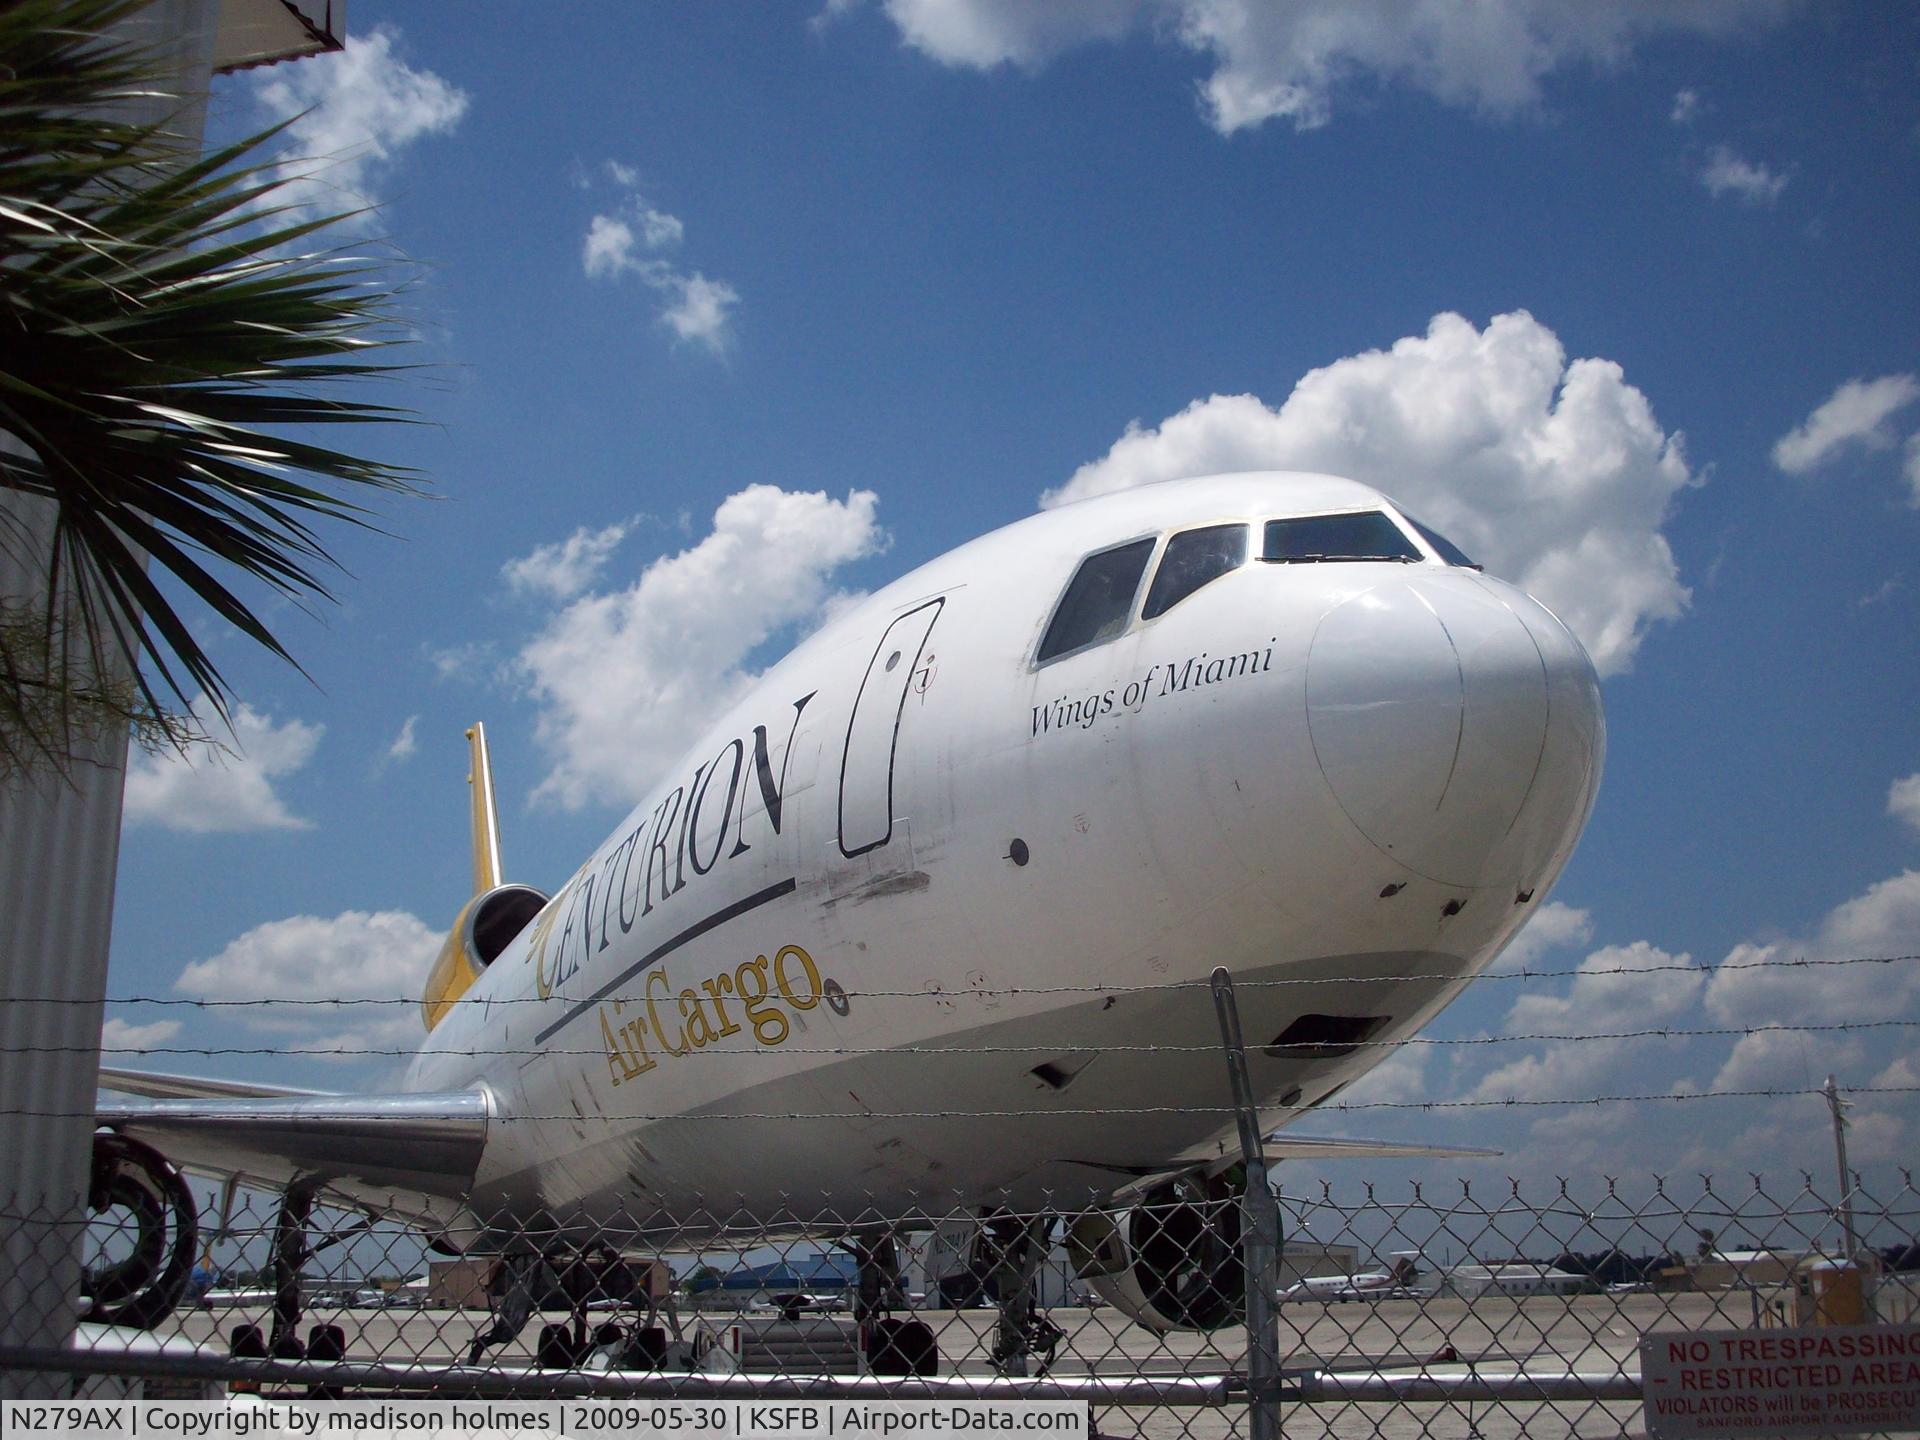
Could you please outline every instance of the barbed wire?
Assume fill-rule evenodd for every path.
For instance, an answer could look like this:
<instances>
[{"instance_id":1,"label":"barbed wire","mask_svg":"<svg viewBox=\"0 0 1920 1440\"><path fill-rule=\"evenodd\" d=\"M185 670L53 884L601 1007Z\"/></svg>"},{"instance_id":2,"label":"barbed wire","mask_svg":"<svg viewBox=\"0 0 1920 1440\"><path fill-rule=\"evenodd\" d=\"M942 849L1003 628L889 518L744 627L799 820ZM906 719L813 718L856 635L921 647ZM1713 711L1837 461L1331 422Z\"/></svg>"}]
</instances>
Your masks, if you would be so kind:
<instances>
[{"instance_id":1,"label":"barbed wire","mask_svg":"<svg viewBox=\"0 0 1920 1440\"><path fill-rule=\"evenodd\" d=\"M1235 1108L1223 1105L1172 1105L1160 1106L1057 1107L1016 1109L880 1110L868 1107L837 1111L653 1113L620 1112L604 1117L607 1123L647 1122L764 1121L1014 1119L1043 1120L1113 1116L1235 1116ZM1634 1102L1685 1103L1712 1099L1825 1097L1818 1087L1627 1093L1582 1097L1391 1101L1337 1101L1313 1106L1313 1113L1394 1110L1429 1112L1440 1110L1571 1107ZM584 1123L588 1118L576 1112L550 1114L494 1114L487 1123ZM97 1118L98 1109L53 1111L0 1107L0 1115L10 1118L61 1119ZM1844 1087L1846 1097L1920 1093L1920 1085L1861 1085ZM330 1104L326 1114L336 1120L386 1118L387 1113L371 1102L363 1115L348 1107ZM139 1123L138 1106L117 1107L111 1123ZM302 1094L277 1098L339 1102L369 1097Z\"/></svg>"},{"instance_id":2,"label":"barbed wire","mask_svg":"<svg viewBox=\"0 0 1920 1440\"><path fill-rule=\"evenodd\" d=\"M1890 965L1920 961L1920 954L1752 960L1586 968L1490 970L1468 976L1452 971L1375 975L1340 975L1342 985L1417 983L1421 982L1478 983L1550 979L1573 979L1677 973L1709 977L1719 972L1761 969L1808 969L1865 965ZM996 985L958 988L925 987L913 989L843 989L848 999L919 998L941 1001L1061 994L1114 995L1210 990L1209 977L1186 980L1130 984ZM6 1003L74 1006L97 1004L205 1009L260 1007L329 1007L402 1006L419 1007L424 1002L417 996L373 997L260 997L229 999L132 994L105 997L104 1001L60 996L9 996ZM1237 991L1327 985L1329 976L1261 978L1233 978ZM578 999L556 991L550 996L491 996L467 994L462 1001L494 1006L527 1004L578 1003Z\"/></svg>"},{"instance_id":3,"label":"barbed wire","mask_svg":"<svg viewBox=\"0 0 1920 1440\"><path fill-rule=\"evenodd\" d=\"M1450 1037L1407 1036L1394 1039L1342 1041L1337 1046L1342 1052L1365 1049L1394 1050L1411 1047L1487 1047L1519 1044L1616 1042L1642 1039L1741 1038L1772 1033L1840 1033L1892 1029L1920 1029L1920 1018L1797 1024L1778 1022L1745 1026L1682 1027L1674 1026L1598 1032L1543 1032L1488 1036ZM810 1047L785 1045L739 1049L688 1047L682 1054L734 1059L882 1055L916 1056L1061 1053L1062 1040L1008 1045L898 1045ZM410 1058L420 1052L415 1048L347 1046L193 1046L103 1044L96 1048L101 1055L266 1056ZM463 1047L462 1053L478 1057L601 1057L608 1053L603 1045L584 1048L539 1047L521 1048ZM1104 1054L1220 1053L1220 1044L1107 1044L1090 1042L1082 1048ZM1320 1058L1314 1053L1330 1047L1316 1042L1255 1046L1278 1058ZM26 1045L10 1047L15 1054L62 1054L95 1053L96 1047L83 1045L51 1046Z\"/></svg>"}]
</instances>

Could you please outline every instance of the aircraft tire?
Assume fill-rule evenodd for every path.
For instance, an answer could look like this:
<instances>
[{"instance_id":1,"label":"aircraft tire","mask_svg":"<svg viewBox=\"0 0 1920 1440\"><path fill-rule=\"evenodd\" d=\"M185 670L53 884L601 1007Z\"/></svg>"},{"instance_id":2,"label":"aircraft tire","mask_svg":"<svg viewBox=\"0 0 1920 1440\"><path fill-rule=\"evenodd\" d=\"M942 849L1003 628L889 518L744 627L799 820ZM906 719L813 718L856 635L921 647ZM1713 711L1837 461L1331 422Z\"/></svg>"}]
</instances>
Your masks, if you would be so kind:
<instances>
[{"instance_id":1,"label":"aircraft tire","mask_svg":"<svg viewBox=\"0 0 1920 1440\"><path fill-rule=\"evenodd\" d=\"M907 1373L917 1377L929 1377L938 1374L938 1345L933 1330L925 1323L916 1319L902 1320L894 1343L906 1358L909 1366Z\"/></svg>"},{"instance_id":2,"label":"aircraft tire","mask_svg":"<svg viewBox=\"0 0 1920 1440\"><path fill-rule=\"evenodd\" d=\"M571 1369L575 1362L571 1334L565 1325L550 1323L542 1326L536 1350L536 1367L547 1369Z\"/></svg>"},{"instance_id":3,"label":"aircraft tire","mask_svg":"<svg viewBox=\"0 0 1920 1440\"><path fill-rule=\"evenodd\" d=\"M630 1343L626 1358L628 1365L633 1368L659 1369L664 1364L667 1353L667 1341L665 1329L659 1326L643 1326L636 1331Z\"/></svg>"},{"instance_id":4,"label":"aircraft tire","mask_svg":"<svg viewBox=\"0 0 1920 1440\"><path fill-rule=\"evenodd\" d=\"M339 1361L344 1359L346 1354L344 1330L337 1324L314 1324L309 1331L306 1347L306 1359L314 1361ZM315 1399L339 1399L342 1391L333 1386L317 1385L308 1387L308 1397Z\"/></svg>"},{"instance_id":5,"label":"aircraft tire","mask_svg":"<svg viewBox=\"0 0 1920 1440\"><path fill-rule=\"evenodd\" d=\"M870 1371L875 1375L894 1376L927 1376L937 1372L937 1344L930 1328L919 1320L881 1317L870 1321L867 1333L867 1358Z\"/></svg>"}]
</instances>

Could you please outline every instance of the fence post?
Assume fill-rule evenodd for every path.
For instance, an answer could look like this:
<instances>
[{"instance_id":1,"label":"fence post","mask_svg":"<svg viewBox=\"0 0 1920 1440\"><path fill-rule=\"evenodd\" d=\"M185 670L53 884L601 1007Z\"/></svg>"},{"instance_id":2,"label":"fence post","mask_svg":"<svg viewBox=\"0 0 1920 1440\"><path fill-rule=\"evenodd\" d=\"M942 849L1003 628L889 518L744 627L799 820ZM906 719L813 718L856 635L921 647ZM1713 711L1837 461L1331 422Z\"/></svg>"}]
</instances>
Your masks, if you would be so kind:
<instances>
[{"instance_id":1,"label":"fence post","mask_svg":"<svg viewBox=\"0 0 1920 1440\"><path fill-rule=\"evenodd\" d=\"M1214 969L1211 983L1225 1051L1245 1170L1242 1200L1242 1234L1250 1440L1278 1440L1279 1343L1276 1299L1281 1238L1278 1205L1268 1180L1257 1109L1249 1076L1232 978L1224 966Z\"/></svg>"}]
</instances>

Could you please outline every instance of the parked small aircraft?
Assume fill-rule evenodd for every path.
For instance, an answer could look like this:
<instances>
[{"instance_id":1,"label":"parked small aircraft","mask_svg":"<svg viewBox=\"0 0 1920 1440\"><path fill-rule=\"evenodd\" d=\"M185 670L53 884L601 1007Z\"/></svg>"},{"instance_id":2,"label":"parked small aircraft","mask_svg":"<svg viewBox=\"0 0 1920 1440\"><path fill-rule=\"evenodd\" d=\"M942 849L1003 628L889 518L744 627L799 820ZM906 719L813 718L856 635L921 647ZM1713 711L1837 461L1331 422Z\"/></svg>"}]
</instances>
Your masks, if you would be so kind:
<instances>
[{"instance_id":1,"label":"parked small aircraft","mask_svg":"<svg viewBox=\"0 0 1920 1440\"><path fill-rule=\"evenodd\" d=\"M1280 1300L1367 1301L1407 1297L1420 1294L1420 1256L1415 1252L1399 1252L1392 1257L1392 1264L1386 1269L1352 1274L1308 1277L1282 1290L1279 1295Z\"/></svg>"}]
</instances>

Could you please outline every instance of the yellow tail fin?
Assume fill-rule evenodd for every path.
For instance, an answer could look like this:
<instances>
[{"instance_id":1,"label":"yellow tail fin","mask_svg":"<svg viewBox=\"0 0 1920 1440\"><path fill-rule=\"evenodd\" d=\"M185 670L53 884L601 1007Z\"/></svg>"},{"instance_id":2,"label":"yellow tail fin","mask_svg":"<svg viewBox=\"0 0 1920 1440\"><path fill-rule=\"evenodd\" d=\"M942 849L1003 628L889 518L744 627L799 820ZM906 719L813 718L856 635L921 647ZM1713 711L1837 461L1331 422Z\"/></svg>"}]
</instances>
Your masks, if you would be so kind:
<instances>
[{"instance_id":1,"label":"yellow tail fin","mask_svg":"<svg viewBox=\"0 0 1920 1440\"><path fill-rule=\"evenodd\" d=\"M477 722L464 732L470 747L470 771L469 778L472 826L473 893L479 896L503 883L499 830L489 755L483 723Z\"/></svg>"}]
</instances>

